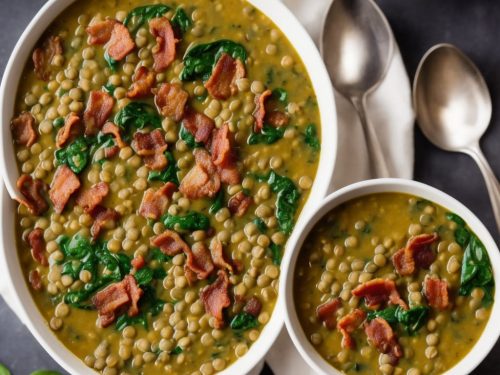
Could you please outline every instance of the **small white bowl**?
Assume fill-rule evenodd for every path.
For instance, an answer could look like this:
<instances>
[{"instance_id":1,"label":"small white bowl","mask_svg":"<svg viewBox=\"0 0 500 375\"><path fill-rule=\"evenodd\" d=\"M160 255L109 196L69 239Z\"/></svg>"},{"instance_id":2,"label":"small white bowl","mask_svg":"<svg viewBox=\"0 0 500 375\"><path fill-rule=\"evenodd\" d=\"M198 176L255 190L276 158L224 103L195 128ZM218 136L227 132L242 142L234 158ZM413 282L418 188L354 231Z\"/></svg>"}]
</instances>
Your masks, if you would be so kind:
<instances>
[{"instance_id":1,"label":"small white bowl","mask_svg":"<svg viewBox=\"0 0 500 375\"><path fill-rule=\"evenodd\" d=\"M310 196L297 223L297 227L303 227L300 223L310 210L321 201L328 191L335 163L337 150L337 121L333 91L330 83L330 79L318 50L303 27L289 10L279 0L247 0L271 19L286 36L295 48L304 63L316 94L321 118L321 151L317 175L311 190ZM54 359L71 374L96 374L93 370L84 365L83 361L70 352L55 336L38 310L31 296L25 280L25 273L21 269L16 249L14 214L16 206L9 196L16 196L15 186L6 185L9 192L1 185L0 216L1 237L0 242L0 274L2 278L0 285L0 292L10 306L39 342ZM57 16L76 0L51 0L46 3L29 24L16 45L7 65L0 88L0 118L3 125L0 137L0 172L5 180L9 178L14 185L18 175L9 124L13 115L15 95L24 67L41 35ZM282 305L278 302L269 321L263 330L257 342L252 345L247 354L220 373L226 375L238 375L245 374L258 366L272 345L283 326Z\"/></svg>"},{"instance_id":2,"label":"small white bowl","mask_svg":"<svg viewBox=\"0 0 500 375\"><path fill-rule=\"evenodd\" d=\"M306 219L301 221L301 226L296 228L289 241L290 246L282 262L282 273L280 283L280 297L285 307L285 323L291 338L303 358L317 373L325 375L338 374L343 374L325 360L316 350L306 336L299 321L296 311L293 293L294 275L298 256L304 242L313 227L330 211L344 202L369 194L390 192L405 193L429 200L461 216L486 247L492 265L496 287L491 315L482 335L474 346L465 357L444 374L449 375L462 375L469 374L483 360L493 347L500 335L500 326L497 321L500 316L500 254L494 240L485 227L469 209L452 197L432 187L415 181L399 179L377 179L356 183L343 188L328 196Z\"/></svg>"}]
</instances>

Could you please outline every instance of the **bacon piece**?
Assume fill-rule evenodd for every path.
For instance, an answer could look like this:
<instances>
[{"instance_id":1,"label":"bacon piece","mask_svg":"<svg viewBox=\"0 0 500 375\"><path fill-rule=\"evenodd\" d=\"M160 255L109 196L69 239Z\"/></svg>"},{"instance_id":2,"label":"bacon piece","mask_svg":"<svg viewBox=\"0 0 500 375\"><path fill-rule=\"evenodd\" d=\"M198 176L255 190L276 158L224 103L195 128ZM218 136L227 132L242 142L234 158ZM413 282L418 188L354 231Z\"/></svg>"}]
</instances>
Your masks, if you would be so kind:
<instances>
[{"instance_id":1,"label":"bacon piece","mask_svg":"<svg viewBox=\"0 0 500 375\"><path fill-rule=\"evenodd\" d=\"M127 28L122 23L116 22L113 26L112 32L106 47L107 52L110 57L117 61L119 61L126 57L135 47L135 44L131 37Z\"/></svg>"},{"instance_id":2,"label":"bacon piece","mask_svg":"<svg viewBox=\"0 0 500 375\"><path fill-rule=\"evenodd\" d=\"M217 99L225 100L231 96L237 94L238 90L236 83L237 80L245 77L245 68L240 59L233 59L228 53L223 53L217 62L210 77L204 85L207 89L211 96Z\"/></svg>"},{"instance_id":3,"label":"bacon piece","mask_svg":"<svg viewBox=\"0 0 500 375\"><path fill-rule=\"evenodd\" d=\"M345 348L351 349L355 348L355 343L351 336L351 335L362 323L366 319L366 314L363 310L355 309L348 314L342 317L337 324L337 328L341 333L343 337L342 340L342 347Z\"/></svg>"},{"instance_id":4,"label":"bacon piece","mask_svg":"<svg viewBox=\"0 0 500 375\"><path fill-rule=\"evenodd\" d=\"M184 266L184 276L185 276L187 280L189 285L191 286L198 280L197 275L186 263Z\"/></svg>"},{"instance_id":5,"label":"bacon piece","mask_svg":"<svg viewBox=\"0 0 500 375\"><path fill-rule=\"evenodd\" d=\"M205 287L200 293L200 297L204 304L205 311L210 314L215 318L215 328L222 328L224 325L223 309L229 307L230 303L230 300L228 292L229 284L229 279L227 274L224 270L219 270L217 279L211 284Z\"/></svg>"},{"instance_id":6,"label":"bacon piece","mask_svg":"<svg viewBox=\"0 0 500 375\"><path fill-rule=\"evenodd\" d=\"M222 182L233 185L240 183L240 176L236 164L236 156L234 150L234 136L231 132L227 123L224 123L221 128L214 131L211 144L211 151L213 163L216 166Z\"/></svg>"},{"instance_id":7,"label":"bacon piece","mask_svg":"<svg viewBox=\"0 0 500 375\"><path fill-rule=\"evenodd\" d=\"M21 145L28 147L32 146L36 141L38 136L36 132L35 127L36 120L30 112L25 111L11 121L11 129L15 143Z\"/></svg>"},{"instance_id":8,"label":"bacon piece","mask_svg":"<svg viewBox=\"0 0 500 375\"><path fill-rule=\"evenodd\" d=\"M187 251L187 260L186 264L192 271L196 273L198 279L201 280L205 279L213 272L214 268L214 264L212 260L211 255L209 251L203 243L195 243L192 248Z\"/></svg>"},{"instance_id":9,"label":"bacon piece","mask_svg":"<svg viewBox=\"0 0 500 375\"><path fill-rule=\"evenodd\" d=\"M253 198L248 196L242 191L240 191L229 199L228 204L229 211L234 215L240 217L244 215L253 202Z\"/></svg>"},{"instance_id":10,"label":"bacon piece","mask_svg":"<svg viewBox=\"0 0 500 375\"><path fill-rule=\"evenodd\" d=\"M424 294L430 306L435 308L439 310L444 310L448 308L449 304L448 288L448 284L446 280L441 280L435 277L426 277L424 281Z\"/></svg>"},{"instance_id":11,"label":"bacon piece","mask_svg":"<svg viewBox=\"0 0 500 375\"><path fill-rule=\"evenodd\" d=\"M56 144L58 148L64 147L69 141L73 139L77 136L81 134L83 130L81 124L80 117L75 113L71 113L66 117L64 125L58 132L56 136Z\"/></svg>"},{"instance_id":12,"label":"bacon piece","mask_svg":"<svg viewBox=\"0 0 500 375\"><path fill-rule=\"evenodd\" d=\"M136 271L142 269L146 264L145 260L143 256L139 254L140 255L135 256L131 261L131 264L132 266Z\"/></svg>"},{"instance_id":13,"label":"bacon piece","mask_svg":"<svg viewBox=\"0 0 500 375\"><path fill-rule=\"evenodd\" d=\"M134 276L130 275L126 275L122 281L110 285L104 289L96 293L92 299L92 302L98 311L101 326L106 327L110 325L121 312L128 309L128 316L136 316L139 312L137 304L143 292L138 286Z\"/></svg>"},{"instance_id":14,"label":"bacon piece","mask_svg":"<svg viewBox=\"0 0 500 375\"><path fill-rule=\"evenodd\" d=\"M289 121L289 117L283 112L279 111L273 111L266 116L266 121L270 124L276 127L286 126L287 125Z\"/></svg>"},{"instance_id":15,"label":"bacon piece","mask_svg":"<svg viewBox=\"0 0 500 375\"><path fill-rule=\"evenodd\" d=\"M59 166L54 175L50 188L49 192L49 196L53 204L55 212L60 214L62 212L70 197L80 186L80 181L70 168L66 164L62 164L64 165Z\"/></svg>"},{"instance_id":16,"label":"bacon piece","mask_svg":"<svg viewBox=\"0 0 500 375\"><path fill-rule=\"evenodd\" d=\"M183 252L187 254L190 252L189 246L185 243L183 239L174 231L166 229L164 232L150 239L150 243L151 245L159 248L165 255L173 256Z\"/></svg>"},{"instance_id":17,"label":"bacon piece","mask_svg":"<svg viewBox=\"0 0 500 375\"><path fill-rule=\"evenodd\" d=\"M106 43L110 40L114 27L117 21L112 19L106 19L106 20L98 22L88 26L86 29L87 34L89 35L87 41L89 45L102 45Z\"/></svg>"},{"instance_id":18,"label":"bacon piece","mask_svg":"<svg viewBox=\"0 0 500 375\"><path fill-rule=\"evenodd\" d=\"M255 102L256 106L253 114L254 120L255 118L254 130L256 133L260 133L264 125L264 119L266 115L265 103L267 99L272 95L272 90L267 90L257 97L256 96Z\"/></svg>"},{"instance_id":19,"label":"bacon piece","mask_svg":"<svg viewBox=\"0 0 500 375\"><path fill-rule=\"evenodd\" d=\"M335 298L337 299L330 300L320 305L316 309L316 315L319 320L329 329L334 329L336 325L336 313L338 309L342 306L342 302L339 298Z\"/></svg>"},{"instance_id":20,"label":"bacon piece","mask_svg":"<svg viewBox=\"0 0 500 375\"><path fill-rule=\"evenodd\" d=\"M76 199L76 204L83 208L84 212L91 213L97 206L101 204L102 200L106 197L109 192L109 187L107 183L103 182L99 182L91 186L89 189L81 191L78 195Z\"/></svg>"},{"instance_id":21,"label":"bacon piece","mask_svg":"<svg viewBox=\"0 0 500 375\"><path fill-rule=\"evenodd\" d=\"M108 94L102 91L91 91L84 114L85 135L96 135L102 127L110 115L114 105L114 99Z\"/></svg>"},{"instance_id":22,"label":"bacon piece","mask_svg":"<svg viewBox=\"0 0 500 375\"><path fill-rule=\"evenodd\" d=\"M147 167L153 170L162 170L167 166L168 162L164 153L168 146L161 131L158 128L149 133L137 132L133 135L132 147L138 155L143 156L143 161Z\"/></svg>"},{"instance_id":23,"label":"bacon piece","mask_svg":"<svg viewBox=\"0 0 500 375\"><path fill-rule=\"evenodd\" d=\"M213 262L218 268L223 269L227 269L229 272L234 273L234 269L232 264L228 261L226 259L224 252L223 246L221 241L215 237L211 242L210 247Z\"/></svg>"},{"instance_id":24,"label":"bacon piece","mask_svg":"<svg viewBox=\"0 0 500 375\"><path fill-rule=\"evenodd\" d=\"M155 74L146 67L142 65L136 72L133 77L133 82L128 92L127 93L127 97L132 99L147 96L152 93L152 88L155 82Z\"/></svg>"},{"instance_id":25,"label":"bacon piece","mask_svg":"<svg viewBox=\"0 0 500 375\"><path fill-rule=\"evenodd\" d=\"M258 317L260 313L262 308L262 304L259 299L255 296L252 296L246 303L243 309L243 311L255 317Z\"/></svg>"},{"instance_id":26,"label":"bacon piece","mask_svg":"<svg viewBox=\"0 0 500 375\"><path fill-rule=\"evenodd\" d=\"M18 202L26 206L33 215L39 216L46 211L49 207L42 193L47 187L43 181L39 179L33 179L30 175L22 174L18 179L16 184L24 199L18 199Z\"/></svg>"},{"instance_id":27,"label":"bacon piece","mask_svg":"<svg viewBox=\"0 0 500 375\"><path fill-rule=\"evenodd\" d=\"M126 144L121 137L120 130L118 126L111 122L106 122L102 128L102 133L105 134L109 134L113 135L119 148L122 148L127 146Z\"/></svg>"},{"instance_id":28,"label":"bacon piece","mask_svg":"<svg viewBox=\"0 0 500 375\"><path fill-rule=\"evenodd\" d=\"M180 41L175 38L175 35L169 20L163 16L158 18L155 18L149 21L150 32L156 39L157 44L154 48L153 59L154 59L153 68L156 72L160 72L164 70L174 61L176 52L176 44Z\"/></svg>"},{"instance_id":29,"label":"bacon piece","mask_svg":"<svg viewBox=\"0 0 500 375\"><path fill-rule=\"evenodd\" d=\"M120 217L119 213L115 210L111 208L106 208L102 206L96 206L92 212L92 217L95 219L91 227L90 232L94 240L97 239L103 228L112 224L114 225L119 218Z\"/></svg>"},{"instance_id":30,"label":"bacon piece","mask_svg":"<svg viewBox=\"0 0 500 375\"><path fill-rule=\"evenodd\" d=\"M151 219L158 220L163 214L167 208L173 193L177 190L177 186L171 182L167 182L160 188L156 190L152 188L147 189L144 193L138 213L147 219Z\"/></svg>"},{"instance_id":31,"label":"bacon piece","mask_svg":"<svg viewBox=\"0 0 500 375\"><path fill-rule=\"evenodd\" d=\"M35 291L40 291L42 288L42 282L40 274L37 269L34 269L30 271L28 279L32 287Z\"/></svg>"},{"instance_id":32,"label":"bacon piece","mask_svg":"<svg viewBox=\"0 0 500 375\"><path fill-rule=\"evenodd\" d=\"M181 182L179 189L180 192L190 199L197 199L205 197L213 198L219 190L221 181L216 169L212 162L210 155L205 149L200 148L196 148L193 152L196 164L186 175Z\"/></svg>"},{"instance_id":33,"label":"bacon piece","mask_svg":"<svg viewBox=\"0 0 500 375\"><path fill-rule=\"evenodd\" d=\"M44 231L40 228L35 228L29 233L27 237L27 241L31 249L31 254L34 260L38 263L43 266L48 266L48 262L47 258L45 254L45 248L46 250L45 241L43 235Z\"/></svg>"},{"instance_id":34,"label":"bacon piece","mask_svg":"<svg viewBox=\"0 0 500 375\"><path fill-rule=\"evenodd\" d=\"M51 67L52 59L57 55L63 55L63 48L61 38L58 36L51 36L43 42L42 47L36 48L33 52L32 57L34 65L34 71L38 78L44 81L48 81L51 79L52 71Z\"/></svg>"},{"instance_id":35,"label":"bacon piece","mask_svg":"<svg viewBox=\"0 0 500 375\"><path fill-rule=\"evenodd\" d=\"M155 96L154 98L155 104L159 113L176 121L180 121L183 117L185 112L185 108L189 95L179 84L162 83L155 91Z\"/></svg>"},{"instance_id":36,"label":"bacon piece","mask_svg":"<svg viewBox=\"0 0 500 375\"><path fill-rule=\"evenodd\" d=\"M110 159L117 155L118 154L120 149L119 146L115 145L113 146L111 146L104 148L104 156L106 159Z\"/></svg>"},{"instance_id":37,"label":"bacon piece","mask_svg":"<svg viewBox=\"0 0 500 375\"><path fill-rule=\"evenodd\" d=\"M396 365L401 357L403 356L403 351L390 325L382 318L378 317L365 324L365 332L369 341L376 347L378 351L389 355L392 365Z\"/></svg>"},{"instance_id":38,"label":"bacon piece","mask_svg":"<svg viewBox=\"0 0 500 375\"><path fill-rule=\"evenodd\" d=\"M374 309L378 308L383 303L388 302L395 305L398 305L405 309L409 309L407 305L401 298L396 288L396 286L393 280L378 278L364 283L353 289L351 293L355 296L360 297L364 297L366 306L369 308Z\"/></svg>"},{"instance_id":39,"label":"bacon piece","mask_svg":"<svg viewBox=\"0 0 500 375\"><path fill-rule=\"evenodd\" d=\"M403 276L406 276L414 274L418 268L428 268L436 258L435 252L431 249L430 245L438 240L438 235L435 233L431 234L423 234L411 237L408 241L405 247L397 251L393 256L392 261L397 273Z\"/></svg>"},{"instance_id":40,"label":"bacon piece","mask_svg":"<svg viewBox=\"0 0 500 375\"><path fill-rule=\"evenodd\" d=\"M197 112L189 108L184 115L182 122L183 126L194 136L196 142L200 142L208 144L212 135L212 132L215 127L214 121L210 118L202 113Z\"/></svg>"}]
</instances>

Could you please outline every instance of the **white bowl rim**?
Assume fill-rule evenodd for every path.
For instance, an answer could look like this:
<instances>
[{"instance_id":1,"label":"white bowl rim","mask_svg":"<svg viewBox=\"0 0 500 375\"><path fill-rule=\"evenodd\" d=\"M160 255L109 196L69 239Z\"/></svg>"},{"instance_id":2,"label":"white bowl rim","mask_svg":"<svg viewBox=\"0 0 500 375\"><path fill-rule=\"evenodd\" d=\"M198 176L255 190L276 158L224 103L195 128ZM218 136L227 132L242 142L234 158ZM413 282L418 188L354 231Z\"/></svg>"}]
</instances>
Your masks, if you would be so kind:
<instances>
[{"instance_id":1,"label":"white bowl rim","mask_svg":"<svg viewBox=\"0 0 500 375\"><path fill-rule=\"evenodd\" d=\"M308 73L316 95L321 119L321 150L319 163L315 179L307 202L295 226L299 227L306 214L326 195L330 185L336 160L337 146L337 119L334 96L329 77L319 52L309 35L288 8L278 0L247 0L274 22L290 42L302 60ZM11 235L7 232L11 226L5 223L15 208L9 197L17 194L4 186L2 188L0 205L2 210L0 221L2 234L1 238L0 265L5 264L6 292L5 297L10 299L16 313L41 345L68 373L95 373L59 341L50 329L33 301L21 271L18 256L7 253L6 249L10 248L6 242ZM0 87L0 114L3 124L0 146L1 164L0 172L3 178L7 178L7 167L16 162L11 141L7 142L11 137L9 124L13 114L15 95L22 70L40 36L62 11L77 0L49 0L36 14L19 39L8 61ZM283 326L282 306L279 297L270 320L262 331L257 344L252 345L246 355L236 361L219 374L225 375L238 375L252 370L264 357L274 342Z\"/></svg>"},{"instance_id":2,"label":"white bowl rim","mask_svg":"<svg viewBox=\"0 0 500 375\"><path fill-rule=\"evenodd\" d=\"M500 316L500 253L494 240L486 228L481 222L467 207L451 196L429 185L411 180L392 178L383 178L363 181L349 185L331 194L302 222L303 226L293 233L289 241L291 245L282 262L282 271L279 296L285 308L285 324L292 341L304 360L319 374L325 375L342 373L325 360L316 350L306 336L298 319L295 307L293 293L293 277L298 256L303 243L310 232L317 222L338 205L356 198L377 193L404 193L427 199L461 216L472 230L481 240L487 249L493 269L496 288L491 314L482 334L476 343L466 355L456 364L443 374L448 375L464 375L469 373L480 364L494 346L500 334L500 327L494 318Z\"/></svg>"}]
</instances>

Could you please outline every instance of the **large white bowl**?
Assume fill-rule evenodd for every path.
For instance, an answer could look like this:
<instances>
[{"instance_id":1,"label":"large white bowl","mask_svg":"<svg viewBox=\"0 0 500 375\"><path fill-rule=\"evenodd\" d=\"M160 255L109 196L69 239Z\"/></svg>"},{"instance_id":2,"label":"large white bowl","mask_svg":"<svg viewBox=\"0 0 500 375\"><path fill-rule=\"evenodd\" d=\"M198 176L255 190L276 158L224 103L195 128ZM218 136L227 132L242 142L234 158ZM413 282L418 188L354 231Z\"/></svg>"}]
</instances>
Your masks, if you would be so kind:
<instances>
[{"instance_id":1,"label":"large white bowl","mask_svg":"<svg viewBox=\"0 0 500 375\"><path fill-rule=\"evenodd\" d=\"M282 262L282 273L280 283L280 295L281 303L285 305L285 320L287 329L296 347L304 359L319 375L343 374L326 361L316 350L306 336L298 319L294 301L293 288L294 274L299 253L307 236L316 224L330 211L344 202L369 194L391 192L406 193L420 197L436 203L462 217L472 230L481 240L487 249L493 269L496 287L491 315L482 335L474 346L466 356L452 368L447 371L445 375L463 375L468 374L485 358L496 342L500 334L500 325L498 321L500 314L500 254L494 240L485 227L473 213L461 203L447 194L425 184L409 180L397 179L377 179L356 183L343 188L328 196L321 205L296 227L294 232L289 240L290 247Z\"/></svg>"},{"instance_id":2,"label":"large white bowl","mask_svg":"<svg viewBox=\"0 0 500 375\"><path fill-rule=\"evenodd\" d=\"M322 200L327 193L333 172L337 149L337 120L333 92L328 74L319 53L310 37L290 11L279 0L247 0L263 12L278 26L291 42L302 59L312 82L317 98L321 116L322 148L317 175L311 191L310 197L296 225L299 229L308 211ZM14 215L16 206L2 186L0 206L1 205L0 227L2 232L0 258L1 292L3 297L40 343L55 360L71 374L86 374L95 373L65 347L51 331L46 322L42 317L30 295L17 255L16 248ZM0 112L2 127L0 147L1 174L15 183L18 175L9 124L12 117L17 88L25 64L30 57L35 44L44 31L61 12L75 0L51 0L46 3L29 24L16 45L7 65L0 88ZM247 354L221 373L225 375L240 375L251 371L263 358L275 340L283 325L283 315L281 303L279 301L270 320L264 329L257 343L251 346ZM16 192L7 185L11 197Z\"/></svg>"}]
</instances>

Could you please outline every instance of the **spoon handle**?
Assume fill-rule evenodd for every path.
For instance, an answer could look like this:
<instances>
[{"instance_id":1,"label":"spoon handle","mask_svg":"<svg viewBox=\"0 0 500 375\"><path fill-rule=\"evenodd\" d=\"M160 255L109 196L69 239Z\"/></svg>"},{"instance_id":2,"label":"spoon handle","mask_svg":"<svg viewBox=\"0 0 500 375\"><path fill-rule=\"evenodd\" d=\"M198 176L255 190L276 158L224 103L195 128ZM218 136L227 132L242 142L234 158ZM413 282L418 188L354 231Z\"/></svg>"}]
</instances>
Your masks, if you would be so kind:
<instances>
[{"instance_id":1,"label":"spoon handle","mask_svg":"<svg viewBox=\"0 0 500 375\"><path fill-rule=\"evenodd\" d=\"M351 101L357 112L363 128L366 140L369 158L370 160L372 175L376 178L386 178L391 176L378 138L374 128L370 121L367 119L365 110L366 106L366 100L364 95L362 96L355 96L351 97Z\"/></svg>"},{"instance_id":2,"label":"spoon handle","mask_svg":"<svg viewBox=\"0 0 500 375\"><path fill-rule=\"evenodd\" d=\"M492 207L495 219L496 219L497 227L498 232L500 233L500 186L498 181L487 160L481 150L478 144L477 144L465 150L465 152L471 156L475 160L479 167L482 173L485 180L491 202Z\"/></svg>"}]
</instances>

